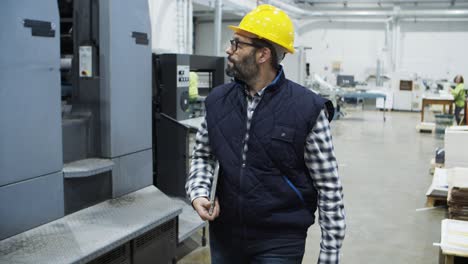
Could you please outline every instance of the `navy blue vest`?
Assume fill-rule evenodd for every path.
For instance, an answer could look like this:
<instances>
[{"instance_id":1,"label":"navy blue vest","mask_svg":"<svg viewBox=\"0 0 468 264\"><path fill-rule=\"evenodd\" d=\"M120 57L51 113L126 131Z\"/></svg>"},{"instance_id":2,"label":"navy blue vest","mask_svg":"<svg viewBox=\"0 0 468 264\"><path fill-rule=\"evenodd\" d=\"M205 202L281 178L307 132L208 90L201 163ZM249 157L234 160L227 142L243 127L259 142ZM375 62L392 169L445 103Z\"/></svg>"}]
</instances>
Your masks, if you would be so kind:
<instances>
[{"instance_id":1,"label":"navy blue vest","mask_svg":"<svg viewBox=\"0 0 468 264\"><path fill-rule=\"evenodd\" d=\"M302 237L306 235L307 228L314 223L314 214L317 207L317 192L314 187L304 161L304 149L307 136L313 127L322 109L326 105L331 119L334 111L331 102L315 94L302 86L286 79L282 70L276 81L268 87L255 111L251 123L246 160L243 164L242 157L247 118L247 105L243 85L237 81L214 88L205 101L206 107L206 116L210 146L221 167L217 193L220 202L221 214L211 225L213 230L221 232L238 233L255 238L273 236L278 237Z\"/></svg>"}]
</instances>

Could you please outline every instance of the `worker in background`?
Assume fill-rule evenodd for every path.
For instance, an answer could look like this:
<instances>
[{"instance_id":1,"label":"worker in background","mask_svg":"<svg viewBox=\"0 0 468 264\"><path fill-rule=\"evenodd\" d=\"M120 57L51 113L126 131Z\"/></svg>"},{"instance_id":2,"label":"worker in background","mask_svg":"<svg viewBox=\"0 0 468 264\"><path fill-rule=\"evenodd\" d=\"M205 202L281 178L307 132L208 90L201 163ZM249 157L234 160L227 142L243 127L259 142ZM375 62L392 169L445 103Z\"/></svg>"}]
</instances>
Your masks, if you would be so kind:
<instances>
[{"instance_id":1,"label":"worker in background","mask_svg":"<svg viewBox=\"0 0 468 264\"><path fill-rule=\"evenodd\" d=\"M226 74L234 78L234 82L219 86L212 91L205 100L206 112L205 119L197 134L186 190L194 208L202 219L209 221L211 256L213 264L238 263L301 263L304 253L307 230L314 222L317 206L322 234L319 263L340 263L340 250L345 233L345 216L342 191L329 125L335 113L331 102L310 91L302 86L287 79L280 63L286 52L294 53L294 31L292 22L285 12L270 5L260 5L244 17L238 26L228 26L234 33L226 52L228 56ZM214 213L209 214L210 203L209 197L216 161L221 164Z\"/></svg>"},{"instance_id":2,"label":"worker in background","mask_svg":"<svg viewBox=\"0 0 468 264\"><path fill-rule=\"evenodd\" d=\"M198 75L196 72L190 71L189 76L189 101L192 102L196 102L196 99L197 101L199 95L198 90Z\"/></svg>"},{"instance_id":3,"label":"worker in background","mask_svg":"<svg viewBox=\"0 0 468 264\"><path fill-rule=\"evenodd\" d=\"M199 100L198 85L198 75L196 72L190 71L189 76L189 107L188 111L190 112L190 118L197 117L196 113L199 112L201 113L203 108L203 100Z\"/></svg>"},{"instance_id":4,"label":"worker in background","mask_svg":"<svg viewBox=\"0 0 468 264\"><path fill-rule=\"evenodd\" d=\"M457 125L461 124L460 112L464 109L465 105L465 100L464 81L463 76L459 75L457 75L454 79L455 84L456 84L455 88L451 90L451 92L454 98L455 104L455 116L457 124Z\"/></svg>"}]
</instances>

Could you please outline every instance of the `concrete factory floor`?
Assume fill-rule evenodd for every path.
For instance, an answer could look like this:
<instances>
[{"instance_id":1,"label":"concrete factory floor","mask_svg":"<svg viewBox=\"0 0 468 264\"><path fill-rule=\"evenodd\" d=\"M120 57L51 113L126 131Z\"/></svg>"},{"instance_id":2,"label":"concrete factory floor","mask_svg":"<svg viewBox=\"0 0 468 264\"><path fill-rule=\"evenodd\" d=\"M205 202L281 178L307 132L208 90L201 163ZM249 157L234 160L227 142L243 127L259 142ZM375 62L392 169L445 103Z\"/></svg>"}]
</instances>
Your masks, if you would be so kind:
<instances>
[{"instance_id":1,"label":"concrete factory floor","mask_svg":"<svg viewBox=\"0 0 468 264\"><path fill-rule=\"evenodd\" d=\"M440 223L445 215L445 209L436 209L416 211L416 209L425 207L425 193L432 179L429 173L430 159L434 156L435 148L443 145L443 140L436 139L434 134L421 134L414 129L420 118L420 113L394 112L387 112L387 121L383 123L382 112L376 111L353 111L343 118L332 123L335 148L339 166L339 172L343 184L347 223L347 232L342 251L342 263L351 264L373 263L388 264L425 264L438 263L439 249L431 244L440 241ZM303 263L316 263L319 252L320 227L316 224L309 229L305 254ZM199 263L209 263L209 247L200 247L179 261L180 264Z\"/></svg>"}]
</instances>

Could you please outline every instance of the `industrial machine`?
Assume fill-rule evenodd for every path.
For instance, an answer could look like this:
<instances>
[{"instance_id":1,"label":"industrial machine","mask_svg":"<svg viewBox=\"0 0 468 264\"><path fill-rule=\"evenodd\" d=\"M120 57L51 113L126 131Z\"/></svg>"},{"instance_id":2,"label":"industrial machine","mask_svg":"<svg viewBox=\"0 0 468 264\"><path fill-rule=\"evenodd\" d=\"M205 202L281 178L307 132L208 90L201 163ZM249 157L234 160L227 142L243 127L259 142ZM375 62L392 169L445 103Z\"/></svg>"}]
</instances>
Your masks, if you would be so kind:
<instances>
[{"instance_id":1,"label":"industrial machine","mask_svg":"<svg viewBox=\"0 0 468 264\"><path fill-rule=\"evenodd\" d=\"M191 150L191 144L197 125L187 125L191 122L200 124L203 118L189 119L190 114L188 98L189 72L194 71L204 78L200 78L205 85L199 85L199 95L206 95L215 87L225 83L225 61L224 57L178 54L160 54L153 57L154 76L153 97L154 118L153 123L153 141L155 145L154 161L153 165L155 169L154 181L157 187L167 194L178 197L185 198L185 184L189 169Z\"/></svg>"},{"instance_id":2,"label":"industrial machine","mask_svg":"<svg viewBox=\"0 0 468 264\"><path fill-rule=\"evenodd\" d=\"M224 57L204 56L200 55L178 54L153 54L154 82L153 93L155 101L156 112L164 113L177 120L182 120L189 119L190 115L189 106L189 75L190 71L196 72L201 76L198 87L200 95L205 96L215 87L225 82L225 76L224 72L225 66ZM203 77L207 79L204 81Z\"/></svg>"},{"instance_id":3,"label":"industrial machine","mask_svg":"<svg viewBox=\"0 0 468 264\"><path fill-rule=\"evenodd\" d=\"M306 79L310 75L308 63L306 63L306 55L307 55L306 51L312 48L308 47L298 46L300 47L295 47L295 53L286 55L281 63L282 64L287 78L290 80L302 85L306 85Z\"/></svg>"},{"instance_id":4,"label":"industrial machine","mask_svg":"<svg viewBox=\"0 0 468 264\"><path fill-rule=\"evenodd\" d=\"M63 155L66 173L68 163L76 167L77 162L91 166L95 172L93 177L69 177L65 174L65 201L66 214L110 198L115 198L152 184L151 100L151 49L148 32L151 32L148 14L138 19L134 19L135 14L127 11L132 9L142 13L148 10L146 1L138 1L128 5L127 9L122 9L121 4L109 1L88 1L61 2L61 13L62 63L71 67L62 67L61 75L65 85L71 88L71 93L63 92L62 106L65 108L62 115ZM107 168L113 168L111 173L101 173L107 163ZM70 9L74 15L70 17Z\"/></svg>"},{"instance_id":5,"label":"industrial machine","mask_svg":"<svg viewBox=\"0 0 468 264\"><path fill-rule=\"evenodd\" d=\"M46 0L39 2L32 0L5 0L0 11L0 34L3 46L0 63L0 173L0 263L169 263L174 261L178 244L192 232L180 224L187 222L184 216L196 227L204 226L203 220L195 219L190 207L172 199L153 185L152 78L152 57L148 0L125 1L121 0ZM191 211L183 211L187 206Z\"/></svg>"},{"instance_id":6,"label":"industrial machine","mask_svg":"<svg viewBox=\"0 0 468 264\"><path fill-rule=\"evenodd\" d=\"M64 216L62 160L62 146L60 100L60 52L59 32L57 26L59 22L58 9L49 9L50 6L40 5L33 11L28 8L19 8L16 1L7 1L2 3L0 14L2 47L0 65L0 121L1 125L0 134L0 214L1 218L0 231L0 239L6 238L38 225ZM53 7L57 2L48 1ZM34 192L34 197L29 196Z\"/></svg>"},{"instance_id":7,"label":"industrial machine","mask_svg":"<svg viewBox=\"0 0 468 264\"><path fill-rule=\"evenodd\" d=\"M341 87L353 87L355 86L355 82L354 77L353 75L338 75L337 78L337 85Z\"/></svg>"},{"instance_id":8,"label":"industrial machine","mask_svg":"<svg viewBox=\"0 0 468 264\"><path fill-rule=\"evenodd\" d=\"M416 74L407 72L396 72L392 77L393 103L393 109L397 110L410 111L421 111L422 100L422 96L424 92L423 86L420 82Z\"/></svg>"}]
</instances>

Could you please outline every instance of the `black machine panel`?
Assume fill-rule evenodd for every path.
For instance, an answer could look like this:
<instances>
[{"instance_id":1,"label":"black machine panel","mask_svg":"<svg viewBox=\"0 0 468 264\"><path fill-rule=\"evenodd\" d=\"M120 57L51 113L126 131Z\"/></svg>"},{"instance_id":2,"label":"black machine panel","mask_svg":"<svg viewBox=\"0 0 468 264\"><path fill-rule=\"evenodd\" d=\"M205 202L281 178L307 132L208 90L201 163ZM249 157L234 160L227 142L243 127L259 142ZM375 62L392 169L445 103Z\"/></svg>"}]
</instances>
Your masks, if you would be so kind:
<instances>
[{"instance_id":1,"label":"black machine panel","mask_svg":"<svg viewBox=\"0 0 468 264\"><path fill-rule=\"evenodd\" d=\"M154 66L156 72L155 84L158 97L157 103L160 108L160 112L165 113L175 119L180 120L189 119L188 102L189 73L190 71L189 64L190 55L176 54L164 54L162 55L157 55L154 61L156 64Z\"/></svg>"},{"instance_id":2,"label":"black machine panel","mask_svg":"<svg viewBox=\"0 0 468 264\"><path fill-rule=\"evenodd\" d=\"M222 57L216 57L181 54L165 54L157 55L153 54L153 152L154 184L165 193L172 196L185 197L184 187L189 167L190 152L189 143L189 136L195 132L178 121L189 119L190 115L189 98L189 81L190 71L201 73L208 78L208 85L198 89L200 97L208 94L211 89L224 83L225 78L224 69L226 60Z\"/></svg>"}]
</instances>

